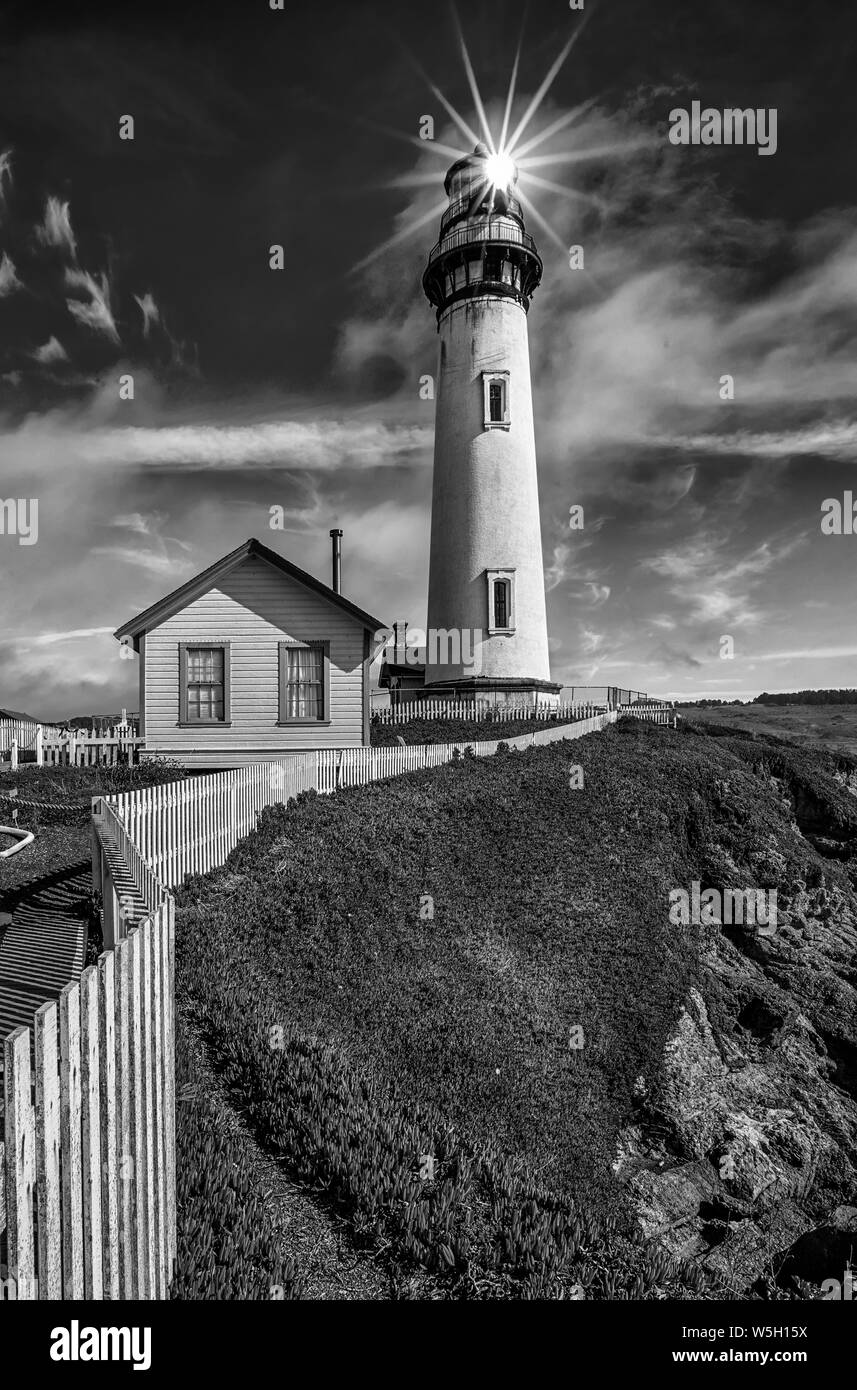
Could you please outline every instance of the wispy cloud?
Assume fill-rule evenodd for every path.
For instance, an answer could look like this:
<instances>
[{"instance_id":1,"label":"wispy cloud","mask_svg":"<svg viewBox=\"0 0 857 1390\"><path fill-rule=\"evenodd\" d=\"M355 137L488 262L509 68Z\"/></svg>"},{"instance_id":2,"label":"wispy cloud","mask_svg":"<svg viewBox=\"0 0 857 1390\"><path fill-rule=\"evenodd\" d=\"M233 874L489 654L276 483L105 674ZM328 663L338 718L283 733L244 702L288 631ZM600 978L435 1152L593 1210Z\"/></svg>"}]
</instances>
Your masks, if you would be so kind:
<instances>
[{"instance_id":1,"label":"wispy cloud","mask_svg":"<svg viewBox=\"0 0 857 1390\"><path fill-rule=\"evenodd\" d=\"M285 420L247 425L212 425L200 424L161 427L93 428L68 439L69 446L80 460L122 466L194 470L233 469L246 463L257 467L320 470L395 466L404 457L430 462L433 431L427 426L386 426L379 423L352 423L345 421L302 422ZM17 435L22 445L38 431L30 429ZM12 435L5 443L14 452L16 435Z\"/></svg>"},{"instance_id":2,"label":"wispy cloud","mask_svg":"<svg viewBox=\"0 0 857 1390\"><path fill-rule=\"evenodd\" d=\"M35 634L6 633L0 632L0 645L13 646L17 649L48 647L69 642L84 640L100 635L112 633L113 629L109 627L89 627L57 632L50 632Z\"/></svg>"},{"instance_id":3,"label":"wispy cloud","mask_svg":"<svg viewBox=\"0 0 857 1390\"><path fill-rule=\"evenodd\" d=\"M45 246L64 249L72 259L76 259L77 248L70 218L70 206L68 202L61 202L57 197L49 196L47 200L43 222L35 228L36 240Z\"/></svg>"},{"instance_id":4,"label":"wispy cloud","mask_svg":"<svg viewBox=\"0 0 857 1390\"><path fill-rule=\"evenodd\" d=\"M33 360L43 365L69 361L68 355L62 345L53 335L46 343L34 350L31 354Z\"/></svg>"},{"instance_id":5,"label":"wispy cloud","mask_svg":"<svg viewBox=\"0 0 857 1390\"><path fill-rule=\"evenodd\" d=\"M0 261L0 298L6 297L12 293L23 288L21 281L17 277L15 266L9 256L4 252Z\"/></svg>"},{"instance_id":6,"label":"wispy cloud","mask_svg":"<svg viewBox=\"0 0 857 1390\"><path fill-rule=\"evenodd\" d=\"M148 292L141 297L133 295L134 299L141 311L143 318L143 338L148 338L152 326L160 323L160 312L152 294Z\"/></svg>"},{"instance_id":7,"label":"wispy cloud","mask_svg":"<svg viewBox=\"0 0 857 1390\"><path fill-rule=\"evenodd\" d=\"M65 278L67 287L89 297L85 299L67 298L66 302L68 310L76 320L93 331L104 334L117 345L120 341L118 332L110 306L110 288L107 273L102 273L98 281L88 272L75 268L67 268Z\"/></svg>"},{"instance_id":8,"label":"wispy cloud","mask_svg":"<svg viewBox=\"0 0 857 1390\"><path fill-rule=\"evenodd\" d=\"M4 205L7 195L7 191L11 189L12 183L12 150L0 151L0 206Z\"/></svg>"},{"instance_id":9,"label":"wispy cloud","mask_svg":"<svg viewBox=\"0 0 857 1390\"><path fill-rule=\"evenodd\" d=\"M725 434L717 433L673 436L657 438L654 442L672 447L723 456L742 456L783 459L794 456L816 455L835 460L848 461L857 460L857 421L842 419L785 431L758 432L743 430Z\"/></svg>"}]
</instances>

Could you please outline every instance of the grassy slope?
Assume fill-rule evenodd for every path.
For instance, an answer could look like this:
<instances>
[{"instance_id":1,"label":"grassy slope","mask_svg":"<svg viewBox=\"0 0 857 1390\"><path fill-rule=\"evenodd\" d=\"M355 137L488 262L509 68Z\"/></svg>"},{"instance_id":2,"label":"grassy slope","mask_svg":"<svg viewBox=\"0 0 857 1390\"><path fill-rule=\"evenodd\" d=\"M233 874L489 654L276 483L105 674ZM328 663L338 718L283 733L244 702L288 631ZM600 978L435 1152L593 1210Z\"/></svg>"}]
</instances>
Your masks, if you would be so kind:
<instances>
[{"instance_id":1,"label":"grassy slope","mask_svg":"<svg viewBox=\"0 0 857 1390\"><path fill-rule=\"evenodd\" d=\"M694 972L693 952L666 925L662 882L676 882L675 842L681 840L682 817L644 795L651 775L649 749L618 734L609 744L596 737L573 744L573 757L585 767L586 789L569 790L570 751L545 750L465 763L267 812L257 835L246 840L212 884L232 884L209 907L187 913L183 928L209 952L251 947L284 1018L334 1041L356 1059L532 1163L541 1176L560 1188L603 1189L612 1152L612 1140L638 1075L654 1067ZM431 896L435 919L420 918L421 903ZM583 1048L569 1047L574 1027L583 1028Z\"/></svg>"},{"instance_id":2,"label":"grassy slope","mask_svg":"<svg viewBox=\"0 0 857 1390\"><path fill-rule=\"evenodd\" d=\"M545 728L554 728L557 721L541 719L496 720L488 719L416 719L396 725L371 724L370 741L373 746L388 746L397 744L399 737L407 744L441 743L507 739Z\"/></svg>"},{"instance_id":3,"label":"grassy slope","mask_svg":"<svg viewBox=\"0 0 857 1390\"><path fill-rule=\"evenodd\" d=\"M818 873L818 856L790 826L772 770L797 790L810 810L823 804L829 824L846 840L857 834L857 806L826 765L799 751L627 723L581 741L460 764L269 810L221 871L184 888L176 947L182 1008L191 1008L244 1100L259 1134L285 1156L294 1170L350 1203L358 1227L378 1233L379 1181L389 1175L384 1201L411 1194L404 1171L424 1147L446 1161L454 1210L461 1157L488 1151L465 1216L488 1245L502 1243L521 1216L529 1183L542 1214L573 1199L592 1224L587 1249L567 1266L593 1296L617 1296L605 1270L623 1269L619 1284L638 1298L651 1279L603 1222L623 1205L611 1171L617 1132L634 1112L635 1080L656 1080L664 1045L699 969L699 935L668 925L669 890L698 878L706 885L745 884L785 886ZM497 1182L491 1165L508 1161L525 1177L490 1221L478 1217ZM397 1236L403 1251L432 1267L432 1240L413 1244L410 1225ZM457 1271L468 1268L455 1221L441 1241ZM731 1029L742 1000L711 1000L720 1027ZM541 1236L517 1268L547 1259ZM569 789L570 764L584 768L585 788ZM283 1028L280 1055L269 1046L270 1026ZM520 1285L500 1282L494 1296L520 1296ZM568 1046L573 1028L583 1027L583 1048Z\"/></svg>"}]
</instances>

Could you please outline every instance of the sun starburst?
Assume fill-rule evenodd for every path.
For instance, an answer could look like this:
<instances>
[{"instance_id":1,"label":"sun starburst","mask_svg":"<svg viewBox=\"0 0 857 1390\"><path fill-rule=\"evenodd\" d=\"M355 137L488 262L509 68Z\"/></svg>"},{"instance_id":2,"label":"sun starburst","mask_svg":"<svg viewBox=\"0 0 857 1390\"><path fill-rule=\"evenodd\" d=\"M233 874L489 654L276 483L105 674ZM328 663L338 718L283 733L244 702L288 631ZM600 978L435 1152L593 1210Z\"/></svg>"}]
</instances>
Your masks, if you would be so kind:
<instances>
[{"instance_id":1,"label":"sun starburst","mask_svg":"<svg viewBox=\"0 0 857 1390\"><path fill-rule=\"evenodd\" d=\"M622 156L649 143L646 139L606 143L591 148L573 148L559 152L535 154L546 142L572 126L595 105L594 97L564 113L524 140L566 60L579 39L588 18L587 14L561 49L510 131L518 84L522 39L518 41L504 104L499 136L495 139L457 13L453 10L460 54L473 103L476 121L467 120L409 53L409 60L469 144L460 150L451 145L388 131L428 152L458 160L475 150L485 156L485 181L483 191L490 193L493 208L495 195L508 193L514 183L515 195L554 246L565 249L566 241L538 209L531 195L538 190L587 203L604 212L605 201L589 193L547 179L534 172L557 165L584 163L590 160ZM420 230L439 213L434 208L409 222L352 268L359 270ZM436 184L435 174L420 172L395 178L384 187L423 187Z\"/></svg>"}]
</instances>

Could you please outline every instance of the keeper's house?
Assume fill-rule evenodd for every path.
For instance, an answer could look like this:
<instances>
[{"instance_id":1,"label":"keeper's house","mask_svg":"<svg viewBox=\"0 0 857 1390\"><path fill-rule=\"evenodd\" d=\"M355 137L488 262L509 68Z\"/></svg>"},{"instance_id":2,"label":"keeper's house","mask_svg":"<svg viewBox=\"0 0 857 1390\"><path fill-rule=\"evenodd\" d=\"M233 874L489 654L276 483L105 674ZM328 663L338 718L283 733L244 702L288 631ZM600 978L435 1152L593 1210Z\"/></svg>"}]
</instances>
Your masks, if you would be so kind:
<instances>
[{"instance_id":1,"label":"keeper's house","mask_svg":"<svg viewBox=\"0 0 857 1390\"><path fill-rule=\"evenodd\" d=\"M140 655L140 735L145 739L143 756L165 755L193 768L230 768L295 751L369 744L370 663L373 653L372 636L386 625L338 593L339 557L334 549L334 589L305 572L253 538L117 630L116 639Z\"/></svg>"}]
</instances>

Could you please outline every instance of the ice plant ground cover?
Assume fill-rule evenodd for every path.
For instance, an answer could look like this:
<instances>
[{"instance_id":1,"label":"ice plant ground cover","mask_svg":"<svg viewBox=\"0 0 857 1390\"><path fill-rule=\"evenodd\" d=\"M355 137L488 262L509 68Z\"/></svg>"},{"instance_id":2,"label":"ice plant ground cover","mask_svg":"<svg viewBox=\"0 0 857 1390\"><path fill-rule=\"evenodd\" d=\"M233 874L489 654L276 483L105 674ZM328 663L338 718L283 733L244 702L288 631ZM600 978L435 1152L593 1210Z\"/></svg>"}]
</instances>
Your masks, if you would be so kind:
<instances>
[{"instance_id":1,"label":"ice plant ground cover","mask_svg":"<svg viewBox=\"0 0 857 1390\"><path fill-rule=\"evenodd\" d=\"M800 809L824 807L828 834L857 839L857 806L823 756L746 740L676 732L629 722L584 740L452 764L377 784L269 808L222 869L180 890L177 938L179 1032L190 1022L258 1139L292 1176L322 1194L347 1220L354 1240L382 1251L400 1290L413 1297L710 1297L719 1284L640 1239L633 1191L614 1172L619 1137L656 1112L666 1049L687 999L703 987L717 1032L755 1042L753 1019L786 1011L778 984L704 974L705 959L719 928L681 930L669 923L669 890L695 880L726 887L737 868L744 882L779 887L787 904L822 880L833 894L851 892L848 865L821 855L784 807L784 786ZM789 983L800 1006L844 1057L857 1034L857 1022L798 960ZM829 1153L808 1207L819 1210L850 1181L848 1149L838 1170ZM783 950L785 934L743 945L743 952ZM570 764L583 767L584 787L570 787ZM686 1164L679 1137L667 1158ZM704 1159L717 1176L717 1154Z\"/></svg>"},{"instance_id":2,"label":"ice plant ground cover","mask_svg":"<svg viewBox=\"0 0 857 1390\"><path fill-rule=\"evenodd\" d=\"M370 741L373 746L395 745L400 737L408 744L417 744L491 740L502 740L548 728L555 728L558 721L541 719L503 720L479 719L432 718L426 719L416 719L397 725L372 724L370 730Z\"/></svg>"}]
</instances>

